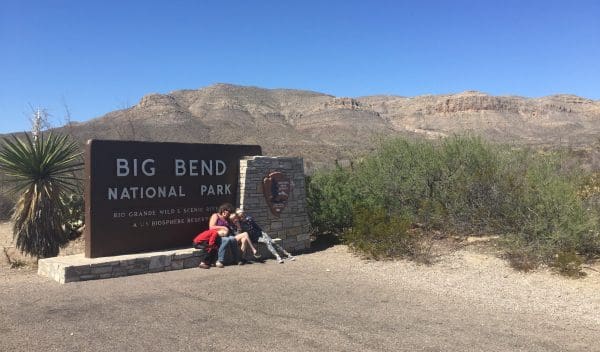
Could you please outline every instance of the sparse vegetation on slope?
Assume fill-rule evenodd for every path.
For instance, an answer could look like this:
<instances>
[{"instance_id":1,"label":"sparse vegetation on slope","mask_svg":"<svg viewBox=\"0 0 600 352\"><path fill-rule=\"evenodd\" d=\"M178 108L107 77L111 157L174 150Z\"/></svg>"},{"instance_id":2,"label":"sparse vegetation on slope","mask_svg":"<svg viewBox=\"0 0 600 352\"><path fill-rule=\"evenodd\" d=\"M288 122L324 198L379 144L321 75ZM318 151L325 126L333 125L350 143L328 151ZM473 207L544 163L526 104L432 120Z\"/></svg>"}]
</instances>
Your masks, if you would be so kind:
<instances>
[{"instance_id":1,"label":"sparse vegetation on slope","mask_svg":"<svg viewBox=\"0 0 600 352\"><path fill-rule=\"evenodd\" d=\"M165 94L149 94L133 107L111 112L99 118L69 126L68 131L82 146L89 138L207 143L260 144L266 155L299 156L304 158L307 172L332 165L336 159L350 159L372 149L374 136L399 136L423 138L435 138L472 131L493 142L541 146L575 146L584 149L591 145L600 133L600 102L569 96L556 96L533 99L518 97L499 97L477 92L466 92L458 94L409 97L381 96L349 98L306 91L217 84L197 90L180 90Z\"/></svg>"}]
</instances>

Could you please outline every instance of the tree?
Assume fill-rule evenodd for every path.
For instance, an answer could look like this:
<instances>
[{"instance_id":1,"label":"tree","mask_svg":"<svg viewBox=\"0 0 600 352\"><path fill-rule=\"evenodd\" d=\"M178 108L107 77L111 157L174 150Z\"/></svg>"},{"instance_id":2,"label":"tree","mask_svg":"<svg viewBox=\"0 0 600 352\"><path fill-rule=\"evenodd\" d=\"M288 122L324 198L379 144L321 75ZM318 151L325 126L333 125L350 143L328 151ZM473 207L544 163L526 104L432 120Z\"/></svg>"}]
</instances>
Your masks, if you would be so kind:
<instances>
[{"instance_id":1,"label":"tree","mask_svg":"<svg viewBox=\"0 0 600 352\"><path fill-rule=\"evenodd\" d=\"M13 227L13 234L16 239L16 246L21 251L37 257L49 257L57 255L60 247L68 241L68 236L71 229L68 225L70 214L68 204L69 198L78 188L79 180L74 173L82 168L81 155L77 144L66 135L40 133L31 137L27 134L22 140L13 135L0 141L0 170L7 175L10 186L10 190L19 196L12 215Z\"/></svg>"}]
</instances>

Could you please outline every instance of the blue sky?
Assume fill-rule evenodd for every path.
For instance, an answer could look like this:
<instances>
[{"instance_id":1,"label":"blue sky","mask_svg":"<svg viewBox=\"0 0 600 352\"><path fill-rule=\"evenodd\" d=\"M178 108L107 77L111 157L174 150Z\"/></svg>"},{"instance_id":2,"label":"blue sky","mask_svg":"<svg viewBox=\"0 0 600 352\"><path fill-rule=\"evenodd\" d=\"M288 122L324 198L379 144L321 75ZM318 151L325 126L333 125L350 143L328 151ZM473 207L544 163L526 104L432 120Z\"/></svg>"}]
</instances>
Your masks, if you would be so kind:
<instances>
[{"instance_id":1,"label":"blue sky","mask_svg":"<svg viewBox=\"0 0 600 352\"><path fill-rule=\"evenodd\" d=\"M288 88L312 90L339 96L358 96L384 94L408 96L455 93L467 90L477 90L496 95L516 95L536 97L560 93L574 94L600 100L600 1L426 1L283 1L177 1L111 1L60 1L0 0L0 133L28 130L32 106L48 109L53 126L63 125L66 104L74 121L83 121L135 104L147 93L165 93L181 89L197 89L220 82L269 88Z\"/></svg>"}]
</instances>

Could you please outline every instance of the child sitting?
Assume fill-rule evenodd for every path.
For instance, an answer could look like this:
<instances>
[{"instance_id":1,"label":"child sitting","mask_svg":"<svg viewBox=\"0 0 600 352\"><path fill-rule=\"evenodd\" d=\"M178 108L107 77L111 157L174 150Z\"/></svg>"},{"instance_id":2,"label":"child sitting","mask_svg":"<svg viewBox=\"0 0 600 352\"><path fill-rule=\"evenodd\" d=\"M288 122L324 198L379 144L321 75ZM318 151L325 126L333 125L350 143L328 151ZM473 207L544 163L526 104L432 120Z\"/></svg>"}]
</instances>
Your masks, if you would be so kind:
<instances>
[{"instance_id":1,"label":"child sitting","mask_svg":"<svg viewBox=\"0 0 600 352\"><path fill-rule=\"evenodd\" d=\"M240 209L236 209L236 215L239 221L242 230L248 233L251 241L256 242L264 243L267 247L270 252L274 255L278 263L285 263L281 257L278 253L275 247L281 251L287 258L289 260L296 260L292 255L279 245L273 241L271 237L265 232L261 228L254 220L251 216L246 215L244 211Z\"/></svg>"}]
</instances>

